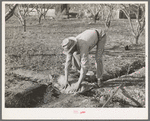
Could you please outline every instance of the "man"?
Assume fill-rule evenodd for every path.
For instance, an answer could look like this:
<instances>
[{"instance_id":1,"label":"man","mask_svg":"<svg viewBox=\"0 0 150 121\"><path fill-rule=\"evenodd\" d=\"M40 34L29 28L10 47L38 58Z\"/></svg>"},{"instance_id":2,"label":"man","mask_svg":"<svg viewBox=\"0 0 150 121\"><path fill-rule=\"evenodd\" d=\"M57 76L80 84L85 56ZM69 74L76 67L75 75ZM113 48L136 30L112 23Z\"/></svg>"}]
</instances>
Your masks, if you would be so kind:
<instances>
[{"instance_id":1,"label":"man","mask_svg":"<svg viewBox=\"0 0 150 121\"><path fill-rule=\"evenodd\" d=\"M64 54L66 54L65 74L65 85L62 87L67 88L68 85L70 85L68 81L68 78L69 70L71 66L71 64L79 70L80 70L80 76L77 83L75 85L72 91L75 92L80 88L80 85L82 81L85 77L85 76L88 71L89 61L88 57L89 53L90 50L96 46L97 46L96 51L95 57L96 61L95 65L96 67L96 76L98 81L98 85L101 86L102 86L101 77L102 79L103 70L103 66L102 57L104 49L104 48L106 41L106 34L103 34L102 30L90 29L89 29L80 34L76 37L70 37L63 40L62 45L62 46L64 50Z\"/></svg>"}]
</instances>

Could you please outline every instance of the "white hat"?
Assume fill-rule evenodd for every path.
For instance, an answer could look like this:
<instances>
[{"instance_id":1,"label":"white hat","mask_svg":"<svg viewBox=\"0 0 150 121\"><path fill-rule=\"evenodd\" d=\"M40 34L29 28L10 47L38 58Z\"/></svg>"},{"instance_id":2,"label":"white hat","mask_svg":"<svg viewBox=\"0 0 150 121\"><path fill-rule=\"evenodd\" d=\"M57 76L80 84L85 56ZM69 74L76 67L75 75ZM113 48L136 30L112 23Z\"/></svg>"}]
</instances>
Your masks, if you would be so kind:
<instances>
[{"instance_id":1,"label":"white hat","mask_svg":"<svg viewBox=\"0 0 150 121\"><path fill-rule=\"evenodd\" d=\"M77 42L75 37L71 37L64 39L62 42L62 46L64 49L65 54L66 53L70 53L73 48L76 44Z\"/></svg>"}]
</instances>

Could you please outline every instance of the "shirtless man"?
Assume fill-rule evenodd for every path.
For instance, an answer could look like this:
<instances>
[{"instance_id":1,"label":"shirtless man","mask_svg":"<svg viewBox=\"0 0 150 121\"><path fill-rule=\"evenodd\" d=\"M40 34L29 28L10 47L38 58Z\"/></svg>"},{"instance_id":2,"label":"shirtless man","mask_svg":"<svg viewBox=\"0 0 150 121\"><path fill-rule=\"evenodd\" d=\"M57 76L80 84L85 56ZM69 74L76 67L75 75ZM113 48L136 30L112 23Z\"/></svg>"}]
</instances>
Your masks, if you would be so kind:
<instances>
[{"instance_id":1,"label":"shirtless man","mask_svg":"<svg viewBox=\"0 0 150 121\"><path fill-rule=\"evenodd\" d=\"M78 81L73 88L73 92L77 92L80 87L80 85L82 81L85 77L85 76L88 71L89 61L88 57L89 53L90 50L96 46L97 46L96 51L95 57L96 63L95 62L96 70L96 77L98 81L98 85L101 86L102 86L102 82L101 80L103 72L103 64L102 57L104 49L104 48L106 41L106 34L104 34L102 30L91 29L87 29L89 30L86 30L77 36L75 37L70 37L63 40L62 45L62 46L64 50L64 54L66 54L65 72L65 85L62 87L67 88L68 85L70 85L68 81L68 76L71 65L75 67L80 71L80 76L78 80Z\"/></svg>"}]
</instances>

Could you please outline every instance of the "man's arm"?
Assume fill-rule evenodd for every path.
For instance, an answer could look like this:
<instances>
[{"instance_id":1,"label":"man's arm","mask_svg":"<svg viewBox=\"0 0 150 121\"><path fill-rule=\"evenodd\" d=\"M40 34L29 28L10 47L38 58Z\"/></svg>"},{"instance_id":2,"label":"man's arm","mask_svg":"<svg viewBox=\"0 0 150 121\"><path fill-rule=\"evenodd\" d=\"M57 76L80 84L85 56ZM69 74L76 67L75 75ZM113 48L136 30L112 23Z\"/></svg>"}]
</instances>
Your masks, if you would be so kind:
<instances>
[{"instance_id":1,"label":"man's arm","mask_svg":"<svg viewBox=\"0 0 150 121\"><path fill-rule=\"evenodd\" d=\"M78 83L78 86L77 91L79 88L81 83L85 77L85 76L88 71L88 67L89 65L88 60L89 62L88 57L88 49L86 49L82 51L81 54L81 65L80 76L77 83Z\"/></svg>"},{"instance_id":2,"label":"man's arm","mask_svg":"<svg viewBox=\"0 0 150 121\"><path fill-rule=\"evenodd\" d=\"M80 75L80 76L77 83L78 83L79 87L77 88L79 88L81 83L85 77L86 74L88 70L82 67L81 66Z\"/></svg>"},{"instance_id":3,"label":"man's arm","mask_svg":"<svg viewBox=\"0 0 150 121\"><path fill-rule=\"evenodd\" d=\"M65 87L68 85L66 84L70 84L68 82L68 78L69 70L71 66L72 55L71 54L67 54L66 58L65 69L65 83L66 83Z\"/></svg>"}]
</instances>

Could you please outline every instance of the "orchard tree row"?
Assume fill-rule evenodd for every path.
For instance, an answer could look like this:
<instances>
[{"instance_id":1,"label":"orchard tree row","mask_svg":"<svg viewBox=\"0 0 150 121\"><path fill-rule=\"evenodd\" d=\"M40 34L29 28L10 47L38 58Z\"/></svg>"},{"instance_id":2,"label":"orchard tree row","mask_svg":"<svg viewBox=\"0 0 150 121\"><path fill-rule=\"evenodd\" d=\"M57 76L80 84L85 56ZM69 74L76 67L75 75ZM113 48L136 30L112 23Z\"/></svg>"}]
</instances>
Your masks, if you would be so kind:
<instances>
[{"instance_id":1,"label":"orchard tree row","mask_svg":"<svg viewBox=\"0 0 150 121\"><path fill-rule=\"evenodd\" d=\"M144 30L145 24L145 4L6 4L7 11L5 13L5 21L6 21L12 17L13 15L17 17L20 22L20 24L24 27L24 31L26 31L26 25L27 17L31 12L36 11L38 18L38 22L41 23L42 18L46 19L46 15L50 8L51 9L55 9L55 15L54 20L58 20L56 19L59 18L63 15L67 15L68 20L69 19L70 11L74 9L77 13L77 15L76 17L80 19L85 18L89 19L88 18L92 19L93 23L97 23L95 22L99 20L104 20L105 22L105 27L108 29L111 25L111 21L114 13L119 10L123 12L128 20L128 24L130 25L131 32L133 36L135 39L135 43L138 44L139 37L143 30ZM135 16L135 20L132 19L133 14ZM135 25L136 23L136 27Z\"/></svg>"}]
</instances>

